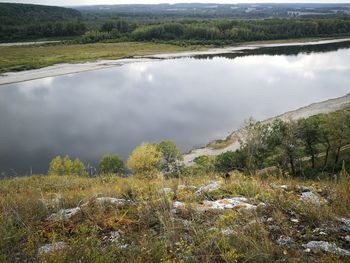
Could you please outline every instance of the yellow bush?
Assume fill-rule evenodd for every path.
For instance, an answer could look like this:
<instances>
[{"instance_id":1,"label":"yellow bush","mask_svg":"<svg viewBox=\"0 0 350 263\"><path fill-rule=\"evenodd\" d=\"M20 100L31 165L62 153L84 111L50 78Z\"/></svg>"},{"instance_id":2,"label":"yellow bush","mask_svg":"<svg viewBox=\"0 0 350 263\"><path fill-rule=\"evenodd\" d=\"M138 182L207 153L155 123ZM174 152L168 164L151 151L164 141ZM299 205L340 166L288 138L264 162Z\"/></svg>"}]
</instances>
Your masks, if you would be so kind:
<instances>
[{"instance_id":1,"label":"yellow bush","mask_svg":"<svg viewBox=\"0 0 350 263\"><path fill-rule=\"evenodd\" d=\"M162 157L161 153L154 144L147 144L145 143L136 148L131 154L127 161L128 168L132 170L135 174L141 177L152 178L157 175L157 167Z\"/></svg>"}]
</instances>

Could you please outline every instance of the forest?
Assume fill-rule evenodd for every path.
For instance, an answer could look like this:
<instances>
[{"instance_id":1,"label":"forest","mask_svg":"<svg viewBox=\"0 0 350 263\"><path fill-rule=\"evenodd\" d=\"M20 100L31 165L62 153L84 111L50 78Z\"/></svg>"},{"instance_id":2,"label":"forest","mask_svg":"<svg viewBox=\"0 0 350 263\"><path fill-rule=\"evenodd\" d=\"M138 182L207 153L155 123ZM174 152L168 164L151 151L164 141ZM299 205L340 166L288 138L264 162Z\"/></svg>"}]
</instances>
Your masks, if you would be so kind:
<instances>
[{"instance_id":1,"label":"forest","mask_svg":"<svg viewBox=\"0 0 350 263\"><path fill-rule=\"evenodd\" d=\"M79 36L83 34L87 29L85 24L81 22L81 13L76 10L67 8L37 5L0 3L0 42L18 40L45 38L54 37Z\"/></svg>"},{"instance_id":2,"label":"forest","mask_svg":"<svg viewBox=\"0 0 350 263\"><path fill-rule=\"evenodd\" d=\"M112 6L110 15L105 15L105 12L97 12L98 8L91 9L77 8L78 10L66 8L16 4L0 4L0 41L4 42L17 40L73 37L75 42L82 43L107 42L144 41L170 42L177 44L212 44L219 45L230 44L238 42L283 39L291 38L322 37L344 36L350 34L350 19L346 11L335 13L331 16L316 17L311 19L304 16L287 17L280 15L270 16L263 19L258 19L228 18L224 16L210 18L205 16L201 17L189 18L184 15L180 18L171 18L155 15L156 19L151 20L144 17L130 17L122 15L115 10L125 11L129 7ZM166 11L157 5L153 8L160 14ZM334 9L321 7L328 12ZM289 10L287 4L283 10ZM277 5L277 10L283 8ZM318 5L315 10L320 11ZM144 8L150 12L155 11Z\"/></svg>"}]
</instances>

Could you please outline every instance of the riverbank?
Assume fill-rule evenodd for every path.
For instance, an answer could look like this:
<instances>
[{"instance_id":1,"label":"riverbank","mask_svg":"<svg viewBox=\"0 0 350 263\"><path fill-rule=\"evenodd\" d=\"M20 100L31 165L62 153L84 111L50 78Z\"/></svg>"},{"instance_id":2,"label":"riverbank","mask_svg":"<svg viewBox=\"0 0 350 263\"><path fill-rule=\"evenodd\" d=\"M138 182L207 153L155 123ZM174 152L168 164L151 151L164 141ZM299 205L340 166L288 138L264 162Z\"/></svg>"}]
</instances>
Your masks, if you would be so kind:
<instances>
[{"instance_id":1,"label":"riverbank","mask_svg":"<svg viewBox=\"0 0 350 263\"><path fill-rule=\"evenodd\" d=\"M0 85L8 84L55 76L108 68L134 62L147 61L151 59L164 59L185 57L199 55L239 53L245 50L252 50L267 47L273 47L307 45L316 45L345 42L350 41L350 37L340 39L317 39L307 41L303 40L293 42L287 41L263 42L246 44L242 44L238 46L223 48L211 48L200 46L181 47L172 45L160 44L134 43L120 43L64 46L58 45L49 46L15 47L0 47L0 53L4 54L0 61L0 72L4 72L0 76Z\"/></svg>"},{"instance_id":2,"label":"riverbank","mask_svg":"<svg viewBox=\"0 0 350 263\"><path fill-rule=\"evenodd\" d=\"M271 123L277 119L281 119L285 121L296 120L309 117L315 115L323 113L327 113L336 111L350 104L350 94L345 95L345 96L316 103L311 104L311 105L287 112L282 114L262 121L264 124ZM200 156L205 156L218 155L228 151L237 151L240 147L240 141L244 141L246 134L245 127L237 130L232 133L224 140L220 140L209 143L206 147L192 150L190 153L184 155L184 164L189 165L193 164L194 159Z\"/></svg>"},{"instance_id":3,"label":"riverbank","mask_svg":"<svg viewBox=\"0 0 350 263\"><path fill-rule=\"evenodd\" d=\"M67 64L66 67L73 67L67 63L77 63L71 73L80 72L79 68L84 67L82 63L88 62L89 63L94 62L101 66L101 60L115 60L161 53L168 53L186 51L202 50L204 48L199 46L182 47L168 44L140 43L133 42L131 43L126 42L124 43L108 43L84 44L49 44L25 46L0 46L0 74L4 75L8 72L16 72L19 77L24 71L26 75L28 70L39 69L43 69L49 66L58 65L63 63ZM45 77L56 76L51 67ZM86 70L83 68L82 71ZM1 78L3 83L3 78Z\"/></svg>"}]
</instances>

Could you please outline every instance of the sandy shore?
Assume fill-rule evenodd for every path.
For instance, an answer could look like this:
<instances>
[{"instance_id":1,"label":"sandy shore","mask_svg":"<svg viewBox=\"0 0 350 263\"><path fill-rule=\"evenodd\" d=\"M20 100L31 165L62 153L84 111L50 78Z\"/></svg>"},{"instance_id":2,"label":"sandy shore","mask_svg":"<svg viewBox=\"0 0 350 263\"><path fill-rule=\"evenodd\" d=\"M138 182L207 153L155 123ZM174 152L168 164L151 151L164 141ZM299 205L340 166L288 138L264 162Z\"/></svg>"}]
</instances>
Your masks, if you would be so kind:
<instances>
[{"instance_id":1,"label":"sandy shore","mask_svg":"<svg viewBox=\"0 0 350 263\"><path fill-rule=\"evenodd\" d=\"M53 43L59 43L63 41L36 41L34 42L21 42L5 43L0 43L0 47L4 47L17 46L24 46L35 45L39 45Z\"/></svg>"},{"instance_id":2,"label":"sandy shore","mask_svg":"<svg viewBox=\"0 0 350 263\"><path fill-rule=\"evenodd\" d=\"M281 119L285 121L295 120L308 117L322 113L327 113L331 112L336 111L350 104L350 94L345 95L345 96L316 103L310 105L305 107L300 108L296 110L290 111L275 117L267 119L262 121L262 123L270 123L277 119ZM188 154L184 155L184 162L187 166L193 164L193 160L197 157L204 155L217 155L229 151L233 151L238 150L240 146L239 139L244 141L245 133L244 128L234 131L231 135L231 137L236 139L230 145L222 149L215 150L207 147L193 150Z\"/></svg>"},{"instance_id":3,"label":"sandy shore","mask_svg":"<svg viewBox=\"0 0 350 263\"><path fill-rule=\"evenodd\" d=\"M111 60L100 60L92 62L78 63L67 63L59 64L43 68L18 72L5 73L0 75L0 85L8 84L26 81L43 78L83 72L108 68L136 62L143 62L158 59L164 59L185 57L199 55L234 53L242 52L244 50L251 50L266 47L271 47L309 45L314 45L336 43L350 41L350 37L341 39L326 40L306 42L282 43L263 44L245 45L234 47L215 49L211 49L204 51L182 52L144 56L140 56L129 59Z\"/></svg>"},{"instance_id":4,"label":"sandy shore","mask_svg":"<svg viewBox=\"0 0 350 263\"><path fill-rule=\"evenodd\" d=\"M0 75L0 85L10 84L15 83L38 79L57 76L78 73L89 71L104 69L113 67L122 66L126 64L133 63L145 62L150 61L154 61L154 59L144 58L134 58L130 59L110 60L101 60L93 62L77 63L76 64L68 63L59 64L39 69L16 72L5 73L2 75Z\"/></svg>"}]
</instances>

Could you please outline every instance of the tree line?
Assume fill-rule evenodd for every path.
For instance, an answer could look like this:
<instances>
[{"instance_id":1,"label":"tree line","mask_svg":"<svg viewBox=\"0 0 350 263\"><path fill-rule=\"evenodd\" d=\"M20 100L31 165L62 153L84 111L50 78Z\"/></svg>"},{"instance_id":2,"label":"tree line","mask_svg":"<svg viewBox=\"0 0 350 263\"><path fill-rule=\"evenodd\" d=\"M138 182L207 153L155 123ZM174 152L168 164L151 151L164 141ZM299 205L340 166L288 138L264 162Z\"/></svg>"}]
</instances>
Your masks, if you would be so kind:
<instances>
[{"instance_id":1,"label":"tree line","mask_svg":"<svg viewBox=\"0 0 350 263\"><path fill-rule=\"evenodd\" d=\"M181 162L182 156L175 143L171 141L163 141L159 144L151 143L145 143L134 149L130 156L125 164L119 156L118 154L105 154L99 162L99 175L114 175L125 176L129 170L137 176L141 178L154 178L161 174L167 177L178 177L182 166ZM50 162L49 166L48 175L63 175L86 176L90 176L86 165L79 159L71 160L68 155L63 158L61 156L57 156Z\"/></svg>"},{"instance_id":2,"label":"tree line","mask_svg":"<svg viewBox=\"0 0 350 263\"><path fill-rule=\"evenodd\" d=\"M325 114L321 114L296 121L285 121L278 119L271 123L263 123L250 121L246 128L246 137L241 143L241 148L234 152L232 151L226 152L214 158L211 158L206 156L197 158L195 161L199 166L225 173L234 170L243 171L248 174L253 174L265 168L269 168L273 167L294 176L303 176L307 177L324 176L329 176L340 170L342 164L341 160L345 160L346 164L350 164L349 155L349 151L346 146L350 144L350 107L333 113Z\"/></svg>"},{"instance_id":3,"label":"tree line","mask_svg":"<svg viewBox=\"0 0 350 263\"><path fill-rule=\"evenodd\" d=\"M277 19L255 20L187 20L168 22L151 23L117 20L106 21L98 30L94 30L87 33L89 35L98 35L101 37L96 37L95 41L114 39L136 41L162 41L196 43L196 44L205 43L232 43L246 41L268 40L308 37L345 35L350 33L350 19L346 18L338 18L334 19ZM103 37L100 36L103 32Z\"/></svg>"},{"instance_id":4,"label":"tree line","mask_svg":"<svg viewBox=\"0 0 350 263\"><path fill-rule=\"evenodd\" d=\"M134 149L125 164L117 154L105 154L99 163L99 174L114 174L124 176L131 172L141 178L153 178L163 174L167 177L174 177L200 175L216 172L224 174L236 170L248 175L258 174L265 170L274 173L281 171L286 174L311 178L320 177L329 178L340 171L344 160L346 165L350 165L350 106L332 113L315 115L304 119L285 121L277 119L271 123L263 123L249 120L245 128L245 137L240 141L241 148L235 151L229 151L216 156L202 156L195 158L193 166L184 166L181 153L173 141L164 141L158 144L146 143ZM62 159L59 155L51 161L48 175L69 175L88 176L87 168L79 159L71 160L67 156Z\"/></svg>"},{"instance_id":5,"label":"tree line","mask_svg":"<svg viewBox=\"0 0 350 263\"><path fill-rule=\"evenodd\" d=\"M87 28L85 23L81 22L82 17L80 12L76 10L68 8L49 6L25 4L20 4L0 3L0 41L7 41L29 39L52 37L81 36L86 32Z\"/></svg>"}]
</instances>

